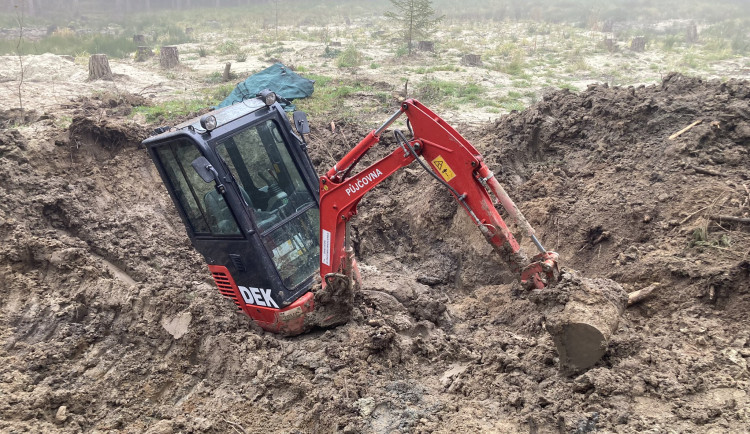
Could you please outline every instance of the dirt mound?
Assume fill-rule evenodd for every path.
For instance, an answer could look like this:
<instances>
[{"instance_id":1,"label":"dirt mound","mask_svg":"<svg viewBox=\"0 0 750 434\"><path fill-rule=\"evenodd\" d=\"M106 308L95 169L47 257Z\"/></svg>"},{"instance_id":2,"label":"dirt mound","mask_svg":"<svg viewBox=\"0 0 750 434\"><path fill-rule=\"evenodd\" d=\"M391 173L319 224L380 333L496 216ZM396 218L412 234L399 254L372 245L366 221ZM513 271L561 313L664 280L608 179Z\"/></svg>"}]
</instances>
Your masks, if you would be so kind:
<instances>
[{"instance_id":1,"label":"dirt mound","mask_svg":"<svg viewBox=\"0 0 750 434\"><path fill-rule=\"evenodd\" d=\"M750 83L707 82L672 74L659 86L624 89L596 85L579 94L558 90L527 111L503 117L496 124L462 131L479 148L548 247L560 252L563 264L580 270L587 278L612 277L629 290L660 282L655 296L629 309L603 360L583 374L561 375L553 342L543 330L543 316L448 195L416 166L400 171L362 201L352 234L365 285L354 297L353 320L344 326L291 338L268 335L254 328L214 287L201 259L194 251L146 153L135 145L144 132L117 113L81 117L64 133L49 120L0 133L0 389L0 431L67 432L118 430L133 432L228 432L238 425L250 432L561 432L672 430L684 432L741 431L750 421L748 387L750 280L748 225L717 219L719 215L747 217L750 132ZM340 126L336 133L317 128L311 135L311 154L320 171L331 164L375 125ZM673 140L668 137L698 119L703 121ZM388 139L374 150L383 154L394 144Z\"/></svg>"}]
</instances>

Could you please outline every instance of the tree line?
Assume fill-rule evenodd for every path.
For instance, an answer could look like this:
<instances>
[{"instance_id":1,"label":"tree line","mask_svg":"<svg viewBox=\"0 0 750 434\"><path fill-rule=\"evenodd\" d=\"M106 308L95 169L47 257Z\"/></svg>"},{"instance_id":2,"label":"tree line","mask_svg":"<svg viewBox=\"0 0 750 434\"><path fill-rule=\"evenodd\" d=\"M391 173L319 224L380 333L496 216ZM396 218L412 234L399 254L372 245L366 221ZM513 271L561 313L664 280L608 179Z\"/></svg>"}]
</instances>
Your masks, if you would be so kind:
<instances>
[{"instance_id":1,"label":"tree line","mask_svg":"<svg viewBox=\"0 0 750 434\"><path fill-rule=\"evenodd\" d=\"M36 17L57 16L62 13L68 15L84 15L88 13L114 13L118 15L169 9L180 9L204 7L233 7L267 3L272 4L275 0L6 0L1 2L0 10L5 13L22 14L28 17Z\"/></svg>"}]
</instances>

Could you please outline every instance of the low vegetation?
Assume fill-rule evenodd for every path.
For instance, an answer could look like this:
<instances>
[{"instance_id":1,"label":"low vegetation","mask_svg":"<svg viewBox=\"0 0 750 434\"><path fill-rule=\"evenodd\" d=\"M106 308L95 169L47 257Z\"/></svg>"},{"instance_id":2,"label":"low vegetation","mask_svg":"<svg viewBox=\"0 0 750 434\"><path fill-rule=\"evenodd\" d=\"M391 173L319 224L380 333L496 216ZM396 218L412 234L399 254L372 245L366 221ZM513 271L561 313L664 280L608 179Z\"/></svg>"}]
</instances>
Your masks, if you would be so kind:
<instances>
[{"instance_id":1,"label":"low vegetation","mask_svg":"<svg viewBox=\"0 0 750 434\"><path fill-rule=\"evenodd\" d=\"M448 0L433 0L435 27L433 31L416 35L434 44L432 51L419 51L416 39L412 38L411 54L402 29L384 14L394 6L386 1L345 0L329 1L298 0L277 20L266 3L230 8L185 8L168 12L155 7L151 13L136 14L112 23L111 14L89 13L86 20L70 15L66 25L51 26L48 19L30 17L26 26L47 29L46 35L25 38L17 50L14 39L0 39L0 53L20 56L45 53L72 55L83 64L90 53L104 53L115 59L129 58L137 48L132 35L143 35L146 44L156 51L162 45L180 45L181 62L197 81L212 86L224 84L221 69L226 62L234 63L232 70L259 70L258 63L283 62L301 72L317 74L316 92L309 105L317 112L342 108L333 101L347 93L368 97L361 104L381 105L396 100L404 83L408 81L407 94L427 101L438 110L459 110L465 106L490 115L524 108L535 101L545 87L580 89L593 81L621 85L658 82L668 71L722 78L750 65L749 4L723 1L720 8L705 0L686 2L667 0L658 8L641 9L637 18L624 0L594 7L588 0L575 0L565 6L555 5L521 7L510 1L488 2L469 0L457 8ZM185 100L177 96L178 102L168 107L148 108L150 118L185 112L206 101L203 95ZM702 17L697 41L688 40L685 33L690 20L669 20L675 17L696 16L698 10ZM645 52L632 52L630 42L636 36L645 36L647 43ZM460 61L465 54L479 54L482 64L468 66ZM0 15L0 24L11 30L16 24L12 15ZM220 65L210 74L195 65L214 62ZM364 84L378 81L392 86L373 90ZM650 25L634 27L628 23L635 18ZM614 25L610 32L603 32L606 22ZM175 77L175 72L164 72L165 77Z\"/></svg>"}]
</instances>

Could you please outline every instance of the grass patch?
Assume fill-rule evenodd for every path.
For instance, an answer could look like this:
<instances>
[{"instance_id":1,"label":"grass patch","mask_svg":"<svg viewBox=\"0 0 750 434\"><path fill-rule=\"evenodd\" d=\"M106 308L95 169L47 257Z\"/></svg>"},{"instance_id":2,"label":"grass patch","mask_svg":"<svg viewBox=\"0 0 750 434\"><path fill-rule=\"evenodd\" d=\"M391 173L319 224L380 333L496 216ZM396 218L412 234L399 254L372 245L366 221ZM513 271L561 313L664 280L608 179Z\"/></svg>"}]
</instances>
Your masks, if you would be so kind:
<instances>
[{"instance_id":1,"label":"grass patch","mask_svg":"<svg viewBox=\"0 0 750 434\"><path fill-rule=\"evenodd\" d=\"M492 101L481 98L485 93L485 89L477 83L460 83L432 78L423 81L417 85L414 96L418 99L423 102L435 104L439 103L450 108L456 108L461 104L466 104L470 103L478 107L489 106L495 105Z\"/></svg>"},{"instance_id":2,"label":"grass patch","mask_svg":"<svg viewBox=\"0 0 750 434\"><path fill-rule=\"evenodd\" d=\"M662 42L662 46L665 51L673 51L674 49L676 44L682 39L680 36L676 35L667 35Z\"/></svg>"},{"instance_id":3,"label":"grass patch","mask_svg":"<svg viewBox=\"0 0 750 434\"><path fill-rule=\"evenodd\" d=\"M525 64L524 54L522 50L515 50L512 54L509 61L505 65L501 66L500 70L505 73L514 76L520 76L523 72Z\"/></svg>"},{"instance_id":4,"label":"grass patch","mask_svg":"<svg viewBox=\"0 0 750 434\"><path fill-rule=\"evenodd\" d=\"M199 91L199 97L171 100L163 102L150 106L140 106L134 107L133 112L144 115L147 121L151 123L162 122L166 122L178 118L182 118L193 115L204 109L212 107L224 100L235 88L235 84L223 84L218 86L205 88Z\"/></svg>"},{"instance_id":5,"label":"grass patch","mask_svg":"<svg viewBox=\"0 0 750 434\"><path fill-rule=\"evenodd\" d=\"M338 57L341 53L341 50L334 48L331 47L327 45L325 48L324 52L321 57L333 59Z\"/></svg>"},{"instance_id":6,"label":"grass patch","mask_svg":"<svg viewBox=\"0 0 750 434\"><path fill-rule=\"evenodd\" d=\"M162 46L169 45L175 45L194 41L192 37L186 33L184 27L172 24L166 24L150 28L150 32L153 36L154 42ZM130 34L127 32L123 32L123 34Z\"/></svg>"},{"instance_id":7,"label":"grass patch","mask_svg":"<svg viewBox=\"0 0 750 434\"><path fill-rule=\"evenodd\" d=\"M441 65L429 67L418 67L412 71L418 74L427 74L437 72L460 72L461 70L460 66L446 64L445 65Z\"/></svg>"},{"instance_id":8,"label":"grass patch","mask_svg":"<svg viewBox=\"0 0 750 434\"><path fill-rule=\"evenodd\" d=\"M501 107L509 111L522 111L525 109L525 105L520 101L515 100L517 101L506 101L501 103Z\"/></svg>"},{"instance_id":9,"label":"grass patch","mask_svg":"<svg viewBox=\"0 0 750 434\"><path fill-rule=\"evenodd\" d=\"M578 92L578 90L574 85L567 83L561 83L557 86L561 89L566 89L572 92Z\"/></svg>"},{"instance_id":10,"label":"grass patch","mask_svg":"<svg viewBox=\"0 0 750 434\"><path fill-rule=\"evenodd\" d=\"M512 82L512 86L518 88L527 88L532 86L532 82L525 80L513 80Z\"/></svg>"},{"instance_id":11,"label":"grass patch","mask_svg":"<svg viewBox=\"0 0 750 434\"><path fill-rule=\"evenodd\" d=\"M16 53L17 40L0 39L0 53L7 54L36 55L46 53L61 55L76 55L84 52L88 53L105 54L113 58L124 58L136 50L136 46L131 37L104 35L80 36L73 34L61 34L46 37L36 41L23 40L19 49L20 53Z\"/></svg>"},{"instance_id":12,"label":"grass patch","mask_svg":"<svg viewBox=\"0 0 750 434\"><path fill-rule=\"evenodd\" d=\"M221 43L217 46L217 50L219 54L226 55L233 54L239 52L239 47L234 41L228 40Z\"/></svg>"},{"instance_id":13,"label":"grass patch","mask_svg":"<svg viewBox=\"0 0 750 434\"><path fill-rule=\"evenodd\" d=\"M184 100L174 100L168 101L151 106L138 106L133 109L134 113L143 114L148 122L162 122L171 120L180 117L184 117L197 112L204 108L212 106L213 104L208 103L206 99L186 99Z\"/></svg>"},{"instance_id":14,"label":"grass patch","mask_svg":"<svg viewBox=\"0 0 750 434\"><path fill-rule=\"evenodd\" d=\"M355 67L359 66L362 62L363 58L362 53L357 50L353 45L349 45L343 52L342 51L336 59L336 66L339 68L346 68Z\"/></svg>"},{"instance_id":15,"label":"grass patch","mask_svg":"<svg viewBox=\"0 0 750 434\"><path fill-rule=\"evenodd\" d=\"M54 31L38 40L32 41L24 38L18 53L16 53L17 38L7 39L0 39L0 54L11 54L34 55L49 53L60 55L70 55L74 56L80 53L105 54L112 58L123 58L128 56L136 50L137 46L133 41L133 34L146 34L146 44L163 45L175 45L192 41L192 37L186 33L184 27L164 22L157 26L152 27L139 25L122 29L115 32L102 26L104 30L91 33L78 33L70 28L61 28Z\"/></svg>"},{"instance_id":16,"label":"grass patch","mask_svg":"<svg viewBox=\"0 0 750 434\"><path fill-rule=\"evenodd\" d=\"M689 51L682 56L680 63L682 66L694 69L698 69L702 64L696 53L692 51Z\"/></svg>"},{"instance_id":17,"label":"grass patch","mask_svg":"<svg viewBox=\"0 0 750 434\"><path fill-rule=\"evenodd\" d=\"M312 96L304 99L295 100L295 104L299 109L304 111L313 116L329 115L339 110L352 111L349 109L345 109L342 99L345 99L359 92L368 92L373 91L371 87L359 81L349 81L337 79L327 76L311 74L305 74L305 78L307 78L315 81L315 90Z\"/></svg>"}]
</instances>

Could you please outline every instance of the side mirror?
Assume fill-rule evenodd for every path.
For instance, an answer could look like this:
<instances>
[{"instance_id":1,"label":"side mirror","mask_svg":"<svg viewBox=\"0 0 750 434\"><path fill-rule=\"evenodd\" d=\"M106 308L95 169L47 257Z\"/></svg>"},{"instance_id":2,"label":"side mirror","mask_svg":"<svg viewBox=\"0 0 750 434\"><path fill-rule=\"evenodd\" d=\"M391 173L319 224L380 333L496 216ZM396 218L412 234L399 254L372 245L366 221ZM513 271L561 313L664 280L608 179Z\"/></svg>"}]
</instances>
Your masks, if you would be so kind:
<instances>
[{"instance_id":1,"label":"side mirror","mask_svg":"<svg viewBox=\"0 0 750 434\"><path fill-rule=\"evenodd\" d=\"M306 113L302 111L295 111L293 114L293 119L296 130L301 135L310 134L310 129Z\"/></svg>"},{"instance_id":2,"label":"side mirror","mask_svg":"<svg viewBox=\"0 0 750 434\"><path fill-rule=\"evenodd\" d=\"M223 184L221 183L218 172L216 170L210 163L205 156L201 156L193 160L191 164L194 169L204 181L204 182L208 183L214 181L216 182L216 189L220 194L224 194L225 188Z\"/></svg>"},{"instance_id":3,"label":"side mirror","mask_svg":"<svg viewBox=\"0 0 750 434\"><path fill-rule=\"evenodd\" d=\"M194 160L191 164L194 169L204 181L204 182L208 183L218 179L218 174L211 164L209 162L205 156L201 156Z\"/></svg>"}]
</instances>

